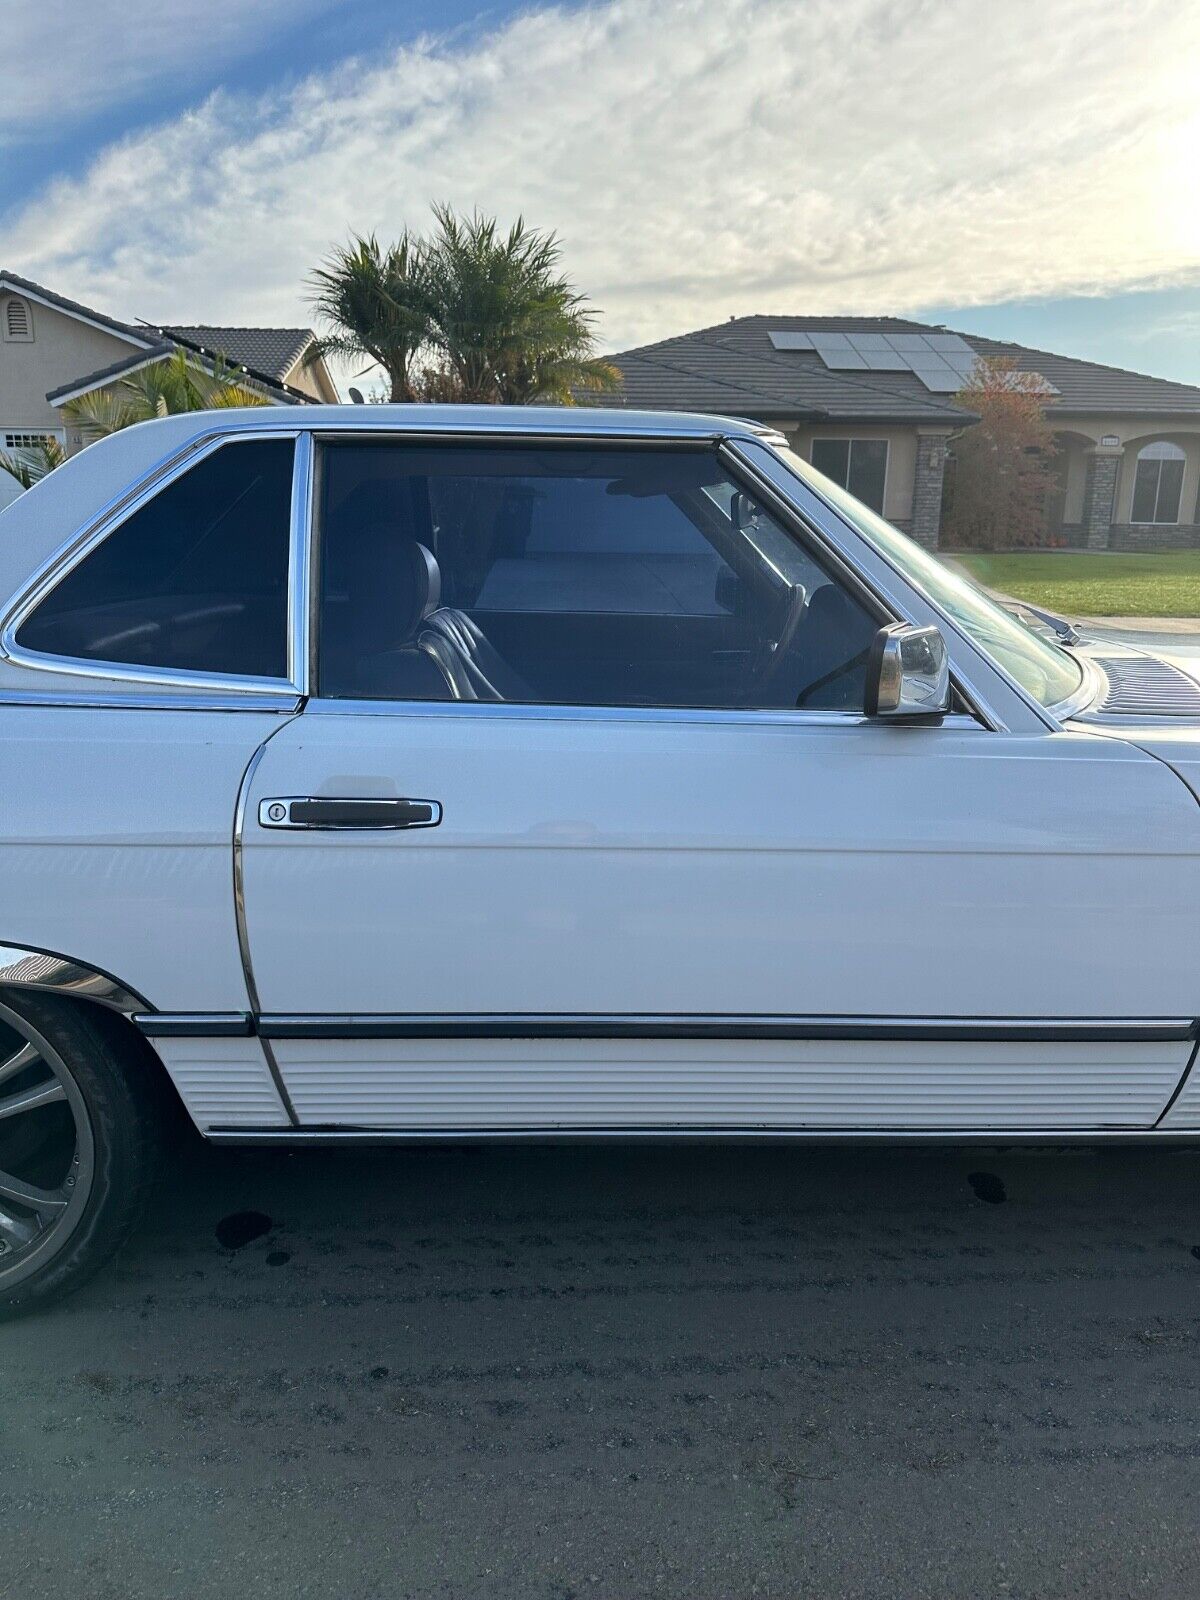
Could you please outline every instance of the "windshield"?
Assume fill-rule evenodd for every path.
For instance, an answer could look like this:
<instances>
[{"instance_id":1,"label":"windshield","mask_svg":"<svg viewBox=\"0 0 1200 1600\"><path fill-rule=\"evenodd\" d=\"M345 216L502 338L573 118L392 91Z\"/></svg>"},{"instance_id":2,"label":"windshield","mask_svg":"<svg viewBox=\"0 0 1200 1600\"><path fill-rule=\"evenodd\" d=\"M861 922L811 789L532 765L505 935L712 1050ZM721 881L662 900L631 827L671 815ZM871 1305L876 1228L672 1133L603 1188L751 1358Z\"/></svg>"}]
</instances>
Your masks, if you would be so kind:
<instances>
[{"instance_id":1,"label":"windshield","mask_svg":"<svg viewBox=\"0 0 1200 1600\"><path fill-rule=\"evenodd\" d=\"M901 571L903 575L947 613L978 646L1040 703L1049 707L1070 698L1079 688L1083 675L1079 662L1066 651L1029 630L969 579L948 567L790 450L779 450L796 472Z\"/></svg>"}]
</instances>

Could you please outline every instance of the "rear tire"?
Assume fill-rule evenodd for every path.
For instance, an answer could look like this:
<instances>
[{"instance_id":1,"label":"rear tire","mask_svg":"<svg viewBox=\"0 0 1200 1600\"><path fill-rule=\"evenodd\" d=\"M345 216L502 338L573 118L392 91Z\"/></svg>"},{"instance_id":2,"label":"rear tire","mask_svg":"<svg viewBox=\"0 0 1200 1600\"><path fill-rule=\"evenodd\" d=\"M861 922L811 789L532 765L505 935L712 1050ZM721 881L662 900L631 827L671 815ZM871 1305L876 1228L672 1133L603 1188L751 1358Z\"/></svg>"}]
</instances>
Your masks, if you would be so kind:
<instances>
[{"instance_id":1,"label":"rear tire","mask_svg":"<svg viewBox=\"0 0 1200 1600\"><path fill-rule=\"evenodd\" d=\"M82 1284L117 1252L138 1222L155 1177L161 1123L151 1065L140 1056L139 1041L124 1038L121 1021L91 1004L30 992L20 994L0 993L0 1320L49 1303Z\"/></svg>"}]
</instances>

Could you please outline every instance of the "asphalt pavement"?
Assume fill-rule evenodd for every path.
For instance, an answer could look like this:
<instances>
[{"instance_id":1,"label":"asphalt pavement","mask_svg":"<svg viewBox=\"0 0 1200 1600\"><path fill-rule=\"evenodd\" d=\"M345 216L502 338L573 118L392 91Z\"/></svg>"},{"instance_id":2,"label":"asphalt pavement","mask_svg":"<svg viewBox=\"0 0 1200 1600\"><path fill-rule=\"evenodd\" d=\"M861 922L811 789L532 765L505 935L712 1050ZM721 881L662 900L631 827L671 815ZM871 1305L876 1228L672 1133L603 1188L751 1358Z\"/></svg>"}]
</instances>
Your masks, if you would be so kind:
<instances>
[{"instance_id":1,"label":"asphalt pavement","mask_svg":"<svg viewBox=\"0 0 1200 1600\"><path fill-rule=\"evenodd\" d=\"M1200 1156L1169 1150L844 1150L767 1147L529 1147L283 1152L205 1150L189 1138L174 1158L150 1227L117 1265L60 1308L0 1329L0 1593L24 1599L172 1600L176 1597L477 1597L738 1600L744 1598L1194 1596L1200 1583Z\"/></svg>"}]
</instances>

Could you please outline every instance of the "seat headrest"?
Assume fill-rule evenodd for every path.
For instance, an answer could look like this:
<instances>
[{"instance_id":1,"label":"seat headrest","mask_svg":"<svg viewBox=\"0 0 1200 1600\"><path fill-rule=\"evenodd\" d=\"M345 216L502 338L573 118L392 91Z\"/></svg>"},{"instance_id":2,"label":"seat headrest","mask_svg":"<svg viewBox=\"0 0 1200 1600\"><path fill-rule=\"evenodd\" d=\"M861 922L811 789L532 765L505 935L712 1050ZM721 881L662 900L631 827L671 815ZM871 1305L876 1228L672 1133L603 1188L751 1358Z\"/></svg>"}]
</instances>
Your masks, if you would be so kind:
<instances>
[{"instance_id":1,"label":"seat headrest","mask_svg":"<svg viewBox=\"0 0 1200 1600\"><path fill-rule=\"evenodd\" d=\"M361 528L350 549L346 582L355 627L365 647L375 651L394 648L410 642L422 620L440 605L441 593L440 570L432 551L416 540L398 537L394 524L374 524Z\"/></svg>"}]
</instances>

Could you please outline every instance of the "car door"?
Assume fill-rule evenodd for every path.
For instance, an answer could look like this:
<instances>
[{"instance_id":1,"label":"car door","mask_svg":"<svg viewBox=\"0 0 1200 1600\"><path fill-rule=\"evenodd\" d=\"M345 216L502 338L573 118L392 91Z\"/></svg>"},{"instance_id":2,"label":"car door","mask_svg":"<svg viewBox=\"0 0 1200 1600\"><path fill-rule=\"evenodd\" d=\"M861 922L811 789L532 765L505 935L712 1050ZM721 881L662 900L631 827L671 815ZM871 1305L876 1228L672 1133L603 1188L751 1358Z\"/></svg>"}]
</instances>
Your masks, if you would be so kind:
<instances>
[{"instance_id":1,"label":"car door","mask_svg":"<svg viewBox=\"0 0 1200 1600\"><path fill-rule=\"evenodd\" d=\"M299 1126L411 1131L1038 1130L1149 1126L1187 1066L1194 998L1196 808L1167 769L1128 743L1044 730L998 731L963 711L934 726L892 727L862 715L866 647L887 610L791 519L773 514L711 447L415 443L326 443L318 494L320 677L305 711L265 743L249 783L242 846L243 895L260 1024Z\"/></svg>"}]
</instances>

